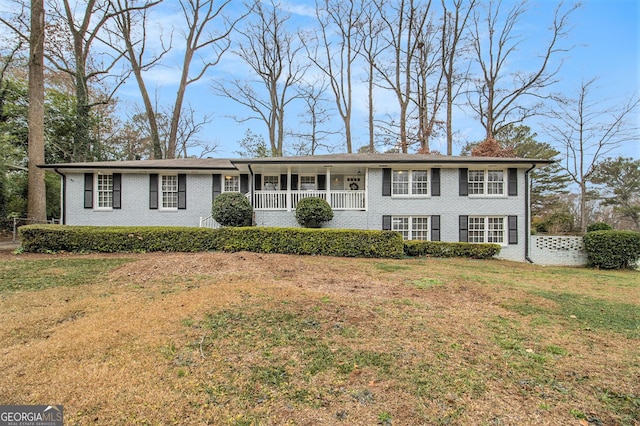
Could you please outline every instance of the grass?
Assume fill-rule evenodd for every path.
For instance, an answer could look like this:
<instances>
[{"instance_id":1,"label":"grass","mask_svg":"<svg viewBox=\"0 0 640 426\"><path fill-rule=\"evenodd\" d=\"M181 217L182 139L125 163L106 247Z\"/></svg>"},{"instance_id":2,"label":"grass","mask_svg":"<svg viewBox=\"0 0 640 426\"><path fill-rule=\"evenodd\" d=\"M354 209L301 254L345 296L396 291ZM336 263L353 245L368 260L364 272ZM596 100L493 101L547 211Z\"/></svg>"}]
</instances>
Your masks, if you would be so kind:
<instances>
[{"instance_id":1,"label":"grass","mask_svg":"<svg viewBox=\"0 0 640 426\"><path fill-rule=\"evenodd\" d=\"M637 272L538 267L507 262L452 259L387 261L233 253L205 254L140 254L126 258L19 257L0 261L0 271L20 270L34 279L23 284L15 277L0 295L0 340L5 342L1 359L0 395L6 395L4 403L61 403L69 424L215 424L226 425L301 424L487 424L607 424L634 425L640 423L640 336L638 332L640 304L640 276Z\"/></svg>"},{"instance_id":2,"label":"grass","mask_svg":"<svg viewBox=\"0 0 640 426\"><path fill-rule=\"evenodd\" d=\"M84 259L80 258L69 259L61 258L25 261L0 262L0 293L16 291L26 291L40 290L60 286L76 286L90 283L99 275L131 261L131 259L121 258Z\"/></svg>"}]
</instances>

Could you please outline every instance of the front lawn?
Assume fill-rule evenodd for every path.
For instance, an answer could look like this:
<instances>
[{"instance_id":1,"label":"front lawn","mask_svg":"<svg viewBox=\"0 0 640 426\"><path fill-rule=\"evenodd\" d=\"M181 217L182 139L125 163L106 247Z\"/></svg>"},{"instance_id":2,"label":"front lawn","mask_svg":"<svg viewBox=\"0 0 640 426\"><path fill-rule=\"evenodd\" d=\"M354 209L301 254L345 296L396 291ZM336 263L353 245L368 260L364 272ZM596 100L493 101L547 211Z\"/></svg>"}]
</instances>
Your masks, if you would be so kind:
<instances>
[{"instance_id":1,"label":"front lawn","mask_svg":"<svg viewBox=\"0 0 640 426\"><path fill-rule=\"evenodd\" d=\"M99 255L35 255L3 256L0 261L0 339L3 343L0 361L0 404L63 404L68 424L290 424L299 425L326 424L387 425L454 424L518 425L522 424L631 425L640 423L640 276L637 271L604 271L568 268L550 268L494 260L438 259L379 260L238 253Z\"/></svg>"}]
</instances>

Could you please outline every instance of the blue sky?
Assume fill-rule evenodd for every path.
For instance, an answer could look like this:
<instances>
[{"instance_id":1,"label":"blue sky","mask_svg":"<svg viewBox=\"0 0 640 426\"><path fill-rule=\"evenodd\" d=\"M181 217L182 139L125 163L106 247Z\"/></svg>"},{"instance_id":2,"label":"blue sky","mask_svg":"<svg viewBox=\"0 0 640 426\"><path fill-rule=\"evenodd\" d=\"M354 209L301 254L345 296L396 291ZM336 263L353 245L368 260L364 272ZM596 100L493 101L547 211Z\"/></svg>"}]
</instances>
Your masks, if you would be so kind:
<instances>
[{"instance_id":1,"label":"blue sky","mask_svg":"<svg viewBox=\"0 0 640 426\"><path fill-rule=\"evenodd\" d=\"M605 104L618 102L634 93L640 96L640 33L639 29L640 13L640 0L584 0L581 8L574 12L571 21L573 26L567 44L576 45L568 54L561 72L561 81L554 89L570 96L574 95L581 82L598 76L598 87L595 95ZM218 66L202 80L187 89L186 100L198 112L210 114L213 120L198 137L203 140L216 142L219 146L213 157L236 157L237 144L248 128L267 139L265 125L258 121L238 123L227 116L231 114L245 116L250 114L231 101L215 95L211 87L211 80L242 73L244 67L229 51ZM172 102L179 69L179 54L172 63L169 57L165 67L156 69L148 75L152 90L157 90L162 104ZM541 0L531 3L531 9L523 26L531 34L547 35L544 30L551 22L551 15L557 3L549 0ZM468 141L475 141L482 138L483 133L476 117L470 112L458 111L454 125L458 133L458 142L454 149L454 155ZM360 88L356 87L356 103L353 123L355 148L366 144L366 108ZM313 6L313 1L291 1L281 3L292 12L292 21L301 27L307 26L311 19L308 15ZM132 80L119 94L123 107L131 106L139 98ZM640 139L622 146L618 153L640 159ZM386 107L391 111L395 106L392 97L380 96L377 101L377 108L381 113ZM536 121L532 120L526 124L539 134L538 140L553 143ZM156 17L155 28L168 28L176 15L165 17ZM299 126L298 110L288 110L288 128ZM434 141L431 148L446 152L445 146ZM640 126L640 110L634 116L635 124ZM342 145L334 152L344 152ZM530 42L535 42L537 36L532 36ZM525 62L527 54L519 56ZM197 151L190 151L191 155L197 155ZM342 139L336 138L336 145ZM337 116L334 122L339 123Z\"/></svg>"}]
</instances>

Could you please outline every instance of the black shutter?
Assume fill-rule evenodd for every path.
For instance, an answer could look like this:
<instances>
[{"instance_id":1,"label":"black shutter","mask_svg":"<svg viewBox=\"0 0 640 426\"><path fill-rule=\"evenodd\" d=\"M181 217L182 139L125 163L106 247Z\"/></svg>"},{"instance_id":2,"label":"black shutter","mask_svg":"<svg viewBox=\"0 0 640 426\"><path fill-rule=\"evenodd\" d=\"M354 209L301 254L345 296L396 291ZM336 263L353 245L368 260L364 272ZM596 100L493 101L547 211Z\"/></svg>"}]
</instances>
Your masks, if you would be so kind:
<instances>
[{"instance_id":1,"label":"black shutter","mask_svg":"<svg viewBox=\"0 0 640 426\"><path fill-rule=\"evenodd\" d=\"M459 171L459 195L462 196L468 196L468 169L466 168L460 168Z\"/></svg>"},{"instance_id":2,"label":"black shutter","mask_svg":"<svg viewBox=\"0 0 640 426\"><path fill-rule=\"evenodd\" d=\"M84 208L89 209L93 208L93 181L94 177L92 173L84 173Z\"/></svg>"},{"instance_id":3,"label":"black shutter","mask_svg":"<svg viewBox=\"0 0 640 426\"><path fill-rule=\"evenodd\" d=\"M248 193L249 191L249 176L246 174L241 174L240 177L240 192L244 194Z\"/></svg>"},{"instance_id":4,"label":"black shutter","mask_svg":"<svg viewBox=\"0 0 640 426\"><path fill-rule=\"evenodd\" d=\"M459 216L459 241L462 242L468 242L468 216L464 215L460 215L462 216Z\"/></svg>"},{"instance_id":5,"label":"black shutter","mask_svg":"<svg viewBox=\"0 0 640 426\"><path fill-rule=\"evenodd\" d=\"M317 178L318 190L326 190L326 175L317 175Z\"/></svg>"},{"instance_id":6,"label":"black shutter","mask_svg":"<svg viewBox=\"0 0 640 426\"><path fill-rule=\"evenodd\" d=\"M508 216L508 244L518 244L517 220L517 216Z\"/></svg>"},{"instance_id":7,"label":"black shutter","mask_svg":"<svg viewBox=\"0 0 640 426\"><path fill-rule=\"evenodd\" d=\"M221 194L221 175L219 174L213 174L212 177L212 200L215 200L216 197Z\"/></svg>"},{"instance_id":8,"label":"black shutter","mask_svg":"<svg viewBox=\"0 0 640 426\"><path fill-rule=\"evenodd\" d=\"M298 188L298 175L296 174L292 174L291 177L291 189L293 190L297 190Z\"/></svg>"},{"instance_id":9,"label":"black shutter","mask_svg":"<svg viewBox=\"0 0 640 426\"><path fill-rule=\"evenodd\" d=\"M440 215L432 215L431 218L431 241L440 241Z\"/></svg>"},{"instance_id":10,"label":"black shutter","mask_svg":"<svg viewBox=\"0 0 640 426\"><path fill-rule=\"evenodd\" d=\"M186 187L187 183L186 174L178 174L178 209L186 209Z\"/></svg>"},{"instance_id":11,"label":"black shutter","mask_svg":"<svg viewBox=\"0 0 640 426\"><path fill-rule=\"evenodd\" d=\"M439 196L441 195L440 186L440 169L438 168L433 168L435 169L431 169L431 195L434 196Z\"/></svg>"},{"instance_id":12,"label":"black shutter","mask_svg":"<svg viewBox=\"0 0 640 426\"><path fill-rule=\"evenodd\" d=\"M149 187L149 209L158 209L158 174L150 174L149 177L150 177L149 182L150 182Z\"/></svg>"},{"instance_id":13,"label":"black shutter","mask_svg":"<svg viewBox=\"0 0 640 426\"><path fill-rule=\"evenodd\" d=\"M517 196L518 194L518 169L516 168L509 168L508 171L508 195L511 196Z\"/></svg>"},{"instance_id":14,"label":"black shutter","mask_svg":"<svg viewBox=\"0 0 640 426\"><path fill-rule=\"evenodd\" d=\"M390 230L392 229L391 224L392 226L392 216L388 215L383 215L382 218L382 229L385 230Z\"/></svg>"},{"instance_id":15,"label":"black shutter","mask_svg":"<svg viewBox=\"0 0 640 426\"><path fill-rule=\"evenodd\" d=\"M280 177L280 189L283 190L287 190L287 174L281 174Z\"/></svg>"},{"instance_id":16,"label":"black shutter","mask_svg":"<svg viewBox=\"0 0 640 426\"><path fill-rule=\"evenodd\" d=\"M262 188L262 175L260 174L255 174L254 177L254 187L256 191L260 191Z\"/></svg>"},{"instance_id":17,"label":"black shutter","mask_svg":"<svg viewBox=\"0 0 640 426\"><path fill-rule=\"evenodd\" d=\"M121 173L114 173L112 177L113 177L113 201L112 203L113 209L121 209Z\"/></svg>"},{"instance_id":18,"label":"black shutter","mask_svg":"<svg viewBox=\"0 0 640 426\"><path fill-rule=\"evenodd\" d=\"M391 169L389 168L384 168L383 170L382 187L382 196L391 196Z\"/></svg>"}]
</instances>

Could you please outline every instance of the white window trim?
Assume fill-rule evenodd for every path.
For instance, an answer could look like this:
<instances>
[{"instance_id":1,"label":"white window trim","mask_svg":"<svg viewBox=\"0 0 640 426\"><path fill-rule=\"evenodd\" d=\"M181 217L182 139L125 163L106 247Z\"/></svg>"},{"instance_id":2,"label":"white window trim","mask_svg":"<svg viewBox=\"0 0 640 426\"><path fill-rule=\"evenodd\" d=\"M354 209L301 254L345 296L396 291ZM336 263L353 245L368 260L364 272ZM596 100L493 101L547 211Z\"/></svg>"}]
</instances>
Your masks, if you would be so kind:
<instances>
[{"instance_id":1,"label":"white window trim","mask_svg":"<svg viewBox=\"0 0 640 426\"><path fill-rule=\"evenodd\" d=\"M236 174L225 174L221 176L222 181L221 184L221 191L222 193L227 192L241 192L241 186L240 175ZM238 190L236 191L230 191L226 189L226 178L229 177L237 179L238 186Z\"/></svg>"},{"instance_id":2,"label":"white window trim","mask_svg":"<svg viewBox=\"0 0 640 426\"><path fill-rule=\"evenodd\" d=\"M471 191L468 191L468 197L473 198L508 198L508 191L507 187L508 171L507 169L468 169L467 185L470 183L469 178L471 172L480 171L484 172L483 188L483 192L480 194L472 194ZM502 194L488 194L487 191L489 181L488 180L488 176L489 172L493 172L495 171L500 171L503 173L502 186ZM494 182L499 182L497 181L491 181Z\"/></svg>"},{"instance_id":3,"label":"white window trim","mask_svg":"<svg viewBox=\"0 0 640 426\"><path fill-rule=\"evenodd\" d=\"M401 232L395 229L394 228L394 220L401 218L408 218L408 236L407 241L414 240L413 219L416 218L422 218L427 219L427 225L426 230L420 230L420 232L426 232L427 238L423 240L421 239L417 241L431 241L431 215L391 215L391 230Z\"/></svg>"},{"instance_id":4,"label":"white window trim","mask_svg":"<svg viewBox=\"0 0 640 426\"><path fill-rule=\"evenodd\" d=\"M101 211L113 211L113 174L103 173L96 173L94 176L94 210ZM111 176L111 192L110 190L112 196L111 201L111 206L105 207L107 206L99 206L99 181L100 176ZM106 190L101 192L107 192Z\"/></svg>"},{"instance_id":5,"label":"white window trim","mask_svg":"<svg viewBox=\"0 0 640 426\"><path fill-rule=\"evenodd\" d=\"M467 221L467 227L469 234L471 231L470 223L472 218L480 218L484 220L484 232L483 241L479 242L475 241L471 244L498 244L504 247L508 246L508 237L509 233L508 224L508 216L494 215L489 215L485 216L479 215L469 215ZM488 242L489 222L488 220L492 218L502 219L502 242ZM470 238L466 239L469 240Z\"/></svg>"},{"instance_id":6,"label":"white window trim","mask_svg":"<svg viewBox=\"0 0 640 426\"><path fill-rule=\"evenodd\" d=\"M431 176L430 169L393 169L391 172L391 196L395 198L431 198ZM396 171L406 171L408 174L408 188L409 194L398 194L394 193L394 177ZM427 179L426 183L427 187L427 192L424 194L413 194L413 172L427 172Z\"/></svg>"},{"instance_id":7,"label":"white window trim","mask_svg":"<svg viewBox=\"0 0 640 426\"><path fill-rule=\"evenodd\" d=\"M178 207L177 203L178 203L178 174L165 174L158 176L158 210L163 211L177 211ZM163 196L164 193L163 188L163 177L175 177L176 187L176 192L175 190L176 198L176 207L164 207Z\"/></svg>"}]
</instances>

